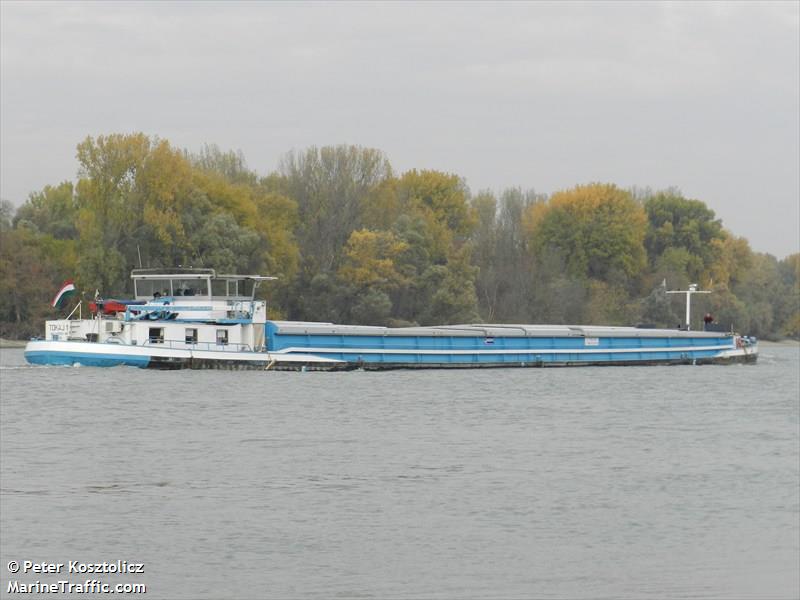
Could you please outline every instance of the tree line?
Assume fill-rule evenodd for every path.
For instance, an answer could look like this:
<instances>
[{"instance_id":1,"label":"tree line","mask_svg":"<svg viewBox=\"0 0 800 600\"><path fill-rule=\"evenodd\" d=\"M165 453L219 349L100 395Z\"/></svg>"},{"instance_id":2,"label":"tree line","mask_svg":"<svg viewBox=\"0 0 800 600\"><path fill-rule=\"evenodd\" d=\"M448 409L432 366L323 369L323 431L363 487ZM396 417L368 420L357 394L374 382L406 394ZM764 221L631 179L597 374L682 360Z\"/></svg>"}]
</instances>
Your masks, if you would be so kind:
<instances>
[{"instance_id":1,"label":"tree line","mask_svg":"<svg viewBox=\"0 0 800 600\"><path fill-rule=\"evenodd\" d=\"M412 170L397 174L382 151L354 146L313 147L285 155L275 171L263 177L249 168L242 154L207 146L195 154L172 146L168 141L139 134L88 137L77 146L78 180L43 187L17 209L5 201L0 206L0 336L21 338L41 334L44 319L56 317L48 303L62 281L72 277L86 296L123 297L131 292L129 270L138 267L214 267L218 273L259 273L279 276L263 290L272 318L397 326L485 322L677 326L682 320L683 302L665 292L695 283L715 293L694 299L695 329L706 311L712 313L719 323L762 338L800 337L800 254L781 259L753 251L745 239L730 233L702 201L686 198L677 190L626 190L605 182L581 185L548 196L517 188L472 194L461 176L432 170Z\"/></svg>"}]
</instances>

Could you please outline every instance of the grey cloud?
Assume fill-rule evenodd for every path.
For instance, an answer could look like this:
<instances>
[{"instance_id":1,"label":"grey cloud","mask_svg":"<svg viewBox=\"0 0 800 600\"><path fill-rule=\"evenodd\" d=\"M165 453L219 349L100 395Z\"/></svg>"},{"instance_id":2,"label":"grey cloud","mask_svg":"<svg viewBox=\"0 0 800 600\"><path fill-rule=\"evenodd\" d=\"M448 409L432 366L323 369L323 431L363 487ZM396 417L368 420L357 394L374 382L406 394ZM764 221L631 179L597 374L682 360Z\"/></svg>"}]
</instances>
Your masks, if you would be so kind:
<instances>
[{"instance_id":1,"label":"grey cloud","mask_svg":"<svg viewBox=\"0 0 800 600\"><path fill-rule=\"evenodd\" d=\"M75 176L74 146L88 134L141 130L195 150L205 141L243 151L251 166L264 174L276 167L283 152L312 144L355 143L382 148L398 170L416 167L442 169L463 175L473 190L519 185L547 192L589 181L611 181L623 186L679 187L687 195L705 200L735 233L748 237L755 248L782 256L798 250L800 184L798 180L800 11L796 3L352 3L5 3L1 3L0 167L3 197L21 203L31 190Z\"/></svg>"}]
</instances>

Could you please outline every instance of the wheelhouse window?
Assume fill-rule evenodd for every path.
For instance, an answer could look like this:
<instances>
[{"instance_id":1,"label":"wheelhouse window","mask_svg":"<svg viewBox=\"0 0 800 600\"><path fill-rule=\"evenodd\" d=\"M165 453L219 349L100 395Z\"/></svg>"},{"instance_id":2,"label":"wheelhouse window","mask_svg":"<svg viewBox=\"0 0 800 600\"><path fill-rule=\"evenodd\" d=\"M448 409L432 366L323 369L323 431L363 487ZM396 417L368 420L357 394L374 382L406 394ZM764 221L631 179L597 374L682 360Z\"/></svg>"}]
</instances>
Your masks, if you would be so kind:
<instances>
[{"instance_id":1,"label":"wheelhouse window","mask_svg":"<svg viewBox=\"0 0 800 600\"><path fill-rule=\"evenodd\" d=\"M160 296L167 296L171 294L169 284L169 280L144 280L138 281L134 280L135 290L135 296L138 298L152 298L157 294Z\"/></svg>"},{"instance_id":2,"label":"wheelhouse window","mask_svg":"<svg viewBox=\"0 0 800 600\"><path fill-rule=\"evenodd\" d=\"M255 284L253 280L247 279L237 279L229 276L226 279L223 275L223 278L212 280L212 296L219 298L238 298L243 299L250 298L253 294Z\"/></svg>"},{"instance_id":3,"label":"wheelhouse window","mask_svg":"<svg viewBox=\"0 0 800 600\"><path fill-rule=\"evenodd\" d=\"M216 332L216 343L219 345L228 345L228 330L222 329L217 329Z\"/></svg>"},{"instance_id":4,"label":"wheelhouse window","mask_svg":"<svg viewBox=\"0 0 800 600\"><path fill-rule=\"evenodd\" d=\"M147 280L135 281L135 297L144 299L164 297L169 297L173 295L173 282L169 279L155 279L151 280Z\"/></svg>"},{"instance_id":5,"label":"wheelhouse window","mask_svg":"<svg viewBox=\"0 0 800 600\"><path fill-rule=\"evenodd\" d=\"M198 340L198 330L195 328L186 328L185 331L185 343L190 344L196 344Z\"/></svg>"},{"instance_id":6,"label":"wheelhouse window","mask_svg":"<svg viewBox=\"0 0 800 600\"><path fill-rule=\"evenodd\" d=\"M189 296L208 297L209 293L209 280L205 278L192 277L190 274L185 276L159 277L140 279L134 279L134 292L137 299L149 299L163 297Z\"/></svg>"},{"instance_id":7,"label":"wheelhouse window","mask_svg":"<svg viewBox=\"0 0 800 600\"><path fill-rule=\"evenodd\" d=\"M207 280L203 279L195 279L183 278L172 281L173 296L208 296L208 287Z\"/></svg>"},{"instance_id":8,"label":"wheelhouse window","mask_svg":"<svg viewBox=\"0 0 800 600\"><path fill-rule=\"evenodd\" d=\"M148 341L153 344L162 343L164 342L164 328L149 328Z\"/></svg>"}]
</instances>

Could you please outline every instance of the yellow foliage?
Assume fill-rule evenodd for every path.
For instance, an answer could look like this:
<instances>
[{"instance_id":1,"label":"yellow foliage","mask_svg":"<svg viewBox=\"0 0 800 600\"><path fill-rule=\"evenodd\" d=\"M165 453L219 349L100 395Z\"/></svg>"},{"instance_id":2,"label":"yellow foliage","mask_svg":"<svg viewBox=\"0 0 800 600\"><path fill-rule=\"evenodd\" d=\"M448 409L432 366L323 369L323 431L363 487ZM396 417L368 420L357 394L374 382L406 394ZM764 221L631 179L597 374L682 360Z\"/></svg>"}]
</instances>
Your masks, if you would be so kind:
<instances>
[{"instance_id":1,"label":"yellow foliage","mask_svg":"<svg viewBox=\"0 0 800 600\"><path fill-rule=\"evenodd\" d=\"M394 288L405 283L405 279L402 274L397 271L394 258L406 250L409 246L391 232L385 231L357 230L350 235L344 250L344 261L338 272L339 278L360 288L375 287L386 290Z\"/></svg>"},{"instance_id":2,"label":"yellow foliage","mask_svg":"<svg viewBox=\"0 0 800 600\"><path fill-rule=\"evenodd\" d=\"M383 181L365 197L362 203L362 222L367 228L379 230L389 230L402 213L400 202L397 191L397 181L394 177Z\"/></svg>"},{"instance_id":3,"label":"yellow foliage","mask_svg":"<svg viewBox=\"0 0 800 600\"><path fill-rule=\"evenodd\" d=\"M714 285L729 287L734 283L739 281L752 264L752 252L746 239L735 236L724 230L724 237L711 240L712 252L714 259L709 269L708 278L713 281Z\"/></svg>"},{"instance_id":4,"label":"yellow foliage","mask_svg":"<svg viewBox=\"0 0 800 600\"><path fill-rule=\"evenodd\" d=\"M800 253L796 253L786 257L783 262L789 265L794 274L794 284L796 289L800 284Z\"/></svg>"},{"instance_id":5,"label":"yellow foliage","mask_svg":"<svg viewBox=\"0 0 800 600\"><path fill-rule=\"evenodd\" d=\"M528 206L522 215L522 224L523 230L529 237L533 238L537 230L547 214L549 210L549 205L545 202L538 202Z\"/></svg>"},{"instance_id":6,"label":"yellow foliage","mask_svg":"<svg viewBox=\"0 0 800 600\"><path fill-rule=\"evenodd\" d=\"M592 280L589 285L589 299L584 317L587 323L615 326L629 325L633 317L634 309L627 293L624 288L612 285L602 281Z\"/></svg>"},{"instance_id":7,"label":"yellow foliage","mask_svg":"<svg viewBox=\"0 0 800 600\"><path fill-rule=\"evenodd\" d=\"M620 270L630 277L637 275L644 268L646 261L644 246L647 220L645 212L629 193L610 184L588 184L554 194L547 203L537 203L527 209L523 222L532 239L532 246L540 253L555 250L561 252L572 275L604 278L611 270Z\"/></svg>"},{"instance_id":8,"label":"yellow foliage","mask_svg":"<svg viewBox=\"0 0 800 600\"><path fill-rule=\"evenodd\" d=\"M298 217L298 210L296 202L286 197L276 193L267 192L256 195L254 199L258 214L256 229L266 241L265 258L266 267L269 273L280 277L288 281L297 272L299 260L299 249L293 233Z\"/></svg>"},{"instance_id":9,"label":"yellow foliage","mask_svg":"<svg viewBox=\"0 0 800 600\"><path fill-rule=\"evenodd\" d=\"M171 148L168 142L160 141L147 157L141 170L136 179L136 193L133 200L143 204L141 208L143 222L152 228L158 240L165 245L173 244L180 247L186 245L186 236L180 215L186 204L191 183L191 168L183 154Z\"/></svg>"},{"instance_id":10,"label":"yellow foliage","mask_svg":"<svg viewBox=\"0 0 800 600\"><path fill-rule=\"evenodd\" d=\"M794 338L800 338L800 312L796 312L793 316L789 318L782 331L783 335Z\"/></svg>"},{"instance_id":11,"label":"yellow foliage","mask_svg":"<svg viewBox=\"0 0 800 600\"><path fill-rule=\"evenodd\" d=\"M194 170L192 174L194 185L205 193L215 210L231 214L240 226L254 228L259 219L256 204L253 199L251 188L243 184L232 184L222 175L215 172Z\"/></svg>"},{"instance_id":12,"label":"yellow foliage","mask_svg":"<svg viewBox=\"0 0 800 600\"><path fill-rule=\"evenodd\" d=\"M458 176L435 171L422 171L412 170L403 174L397 182L396 189L399 210L401 214L420 217L426 222L426 227L432 241L432 246L429 250L433 260L443 262L452 252L473 230L477 224L476 216L467 203L466 186Z\"/></svg>"}]
</instances>

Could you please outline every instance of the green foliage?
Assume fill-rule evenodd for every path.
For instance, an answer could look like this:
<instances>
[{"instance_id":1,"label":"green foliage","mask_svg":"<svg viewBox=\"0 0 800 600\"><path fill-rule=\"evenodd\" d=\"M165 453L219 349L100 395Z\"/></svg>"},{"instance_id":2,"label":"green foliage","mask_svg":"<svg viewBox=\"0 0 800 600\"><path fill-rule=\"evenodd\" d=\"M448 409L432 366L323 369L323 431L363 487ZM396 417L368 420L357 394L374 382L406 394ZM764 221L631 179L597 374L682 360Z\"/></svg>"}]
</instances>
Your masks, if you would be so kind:
<instances>
[{"instance_id":1,"label":"green foliage","mask_svg":"<svg viewBox=\"0 0 800 600\"><path fill-rule=\"evenodd\" d=\"M87 137L78 147L81 178L77 185L78 224L80 254L78 269L82 280L104 290L115 292L124 290L127 284L127 271L136 264L135 259L140 252L146 258L178 254L185 246L185 233L179 217L190 179L190 167L181 154L171 149L168 143L150 139L142 134Z\"/></svg>"},{"instance_id":2,"label":"green foliage","mask_svg":"<svg viewBox=\"0 0 800 600\"><path fill-rule=\"evenodd\" d=\"M778 270L785 291L782 297L784 301L777 312L777 321L780 325L779 334L800 340L800 252L787 257L778 264Z\"/></svg>"},{"instance_id":3,"label":"green foliage","mask_svg":"<svg viewBox=\"0 0 800 600\"><path fill-rule=\"evenodd\" d=\"M208 266L216 269L221 273L235 273L240 271L250 273L258 273L263 265L263 260L259 252L260 239L256 232L238 225L231 214L219 213L208 217L195 236L196 242L193 249L195 253L192 263L199 266ZM242 262L248 260L247 264Z\"/></svg>"},{"instance_id":4,"label":"green foliage","mask_svg":"<svg viewBox=\"0 0 800 600\"><path fill-rule=\"evenodd\" d=\"M388 295L384 292L374 288L369 288L357 296L351 312L351 318L355 322L367 325L385 325L389 320L392 307L392 303Z\"/></svg>"},{"instance_id":5,"label":"green foliage","mask_svg":"<svg viewBox=\"0 0 800 600\"><path fill-rule=\"evenodd\" d=\"M247 170L242 157L207 145L197 158L172 148L168 142L133 134L88 138L78 146L81 178L77 184L78 227L80 251L78 270L81 281L110 293L121 292L127 287L129 269L139 265L154 267L179 265L212 266L222 271L244 272L261 270L266 264L274 273L290 276L297 270L298 250L291 228L297 220L295 202L264 189L253 174Z\"/></svg>"},{"instance_id":6,"label":"green foliage","mask_svg":"<svg viewBox=\"0 0 800 600\"><path fill-rule=\"evenodd\" d=\"M493 320L497 311L501 285L499 271L498 254L497 202L492 192L484 192L472 199L472 208L477 220L477 225L473 237L473 264L478 267L478 273L475 284L477 296L480 300L480 305L489 323Z\"/></svg>"},{"instance_id":7,"label":"green foliage","mask_svg":"<svg viewBox=\"0 0 800 600\"><path fill-rule=\"evenodd\" d=\"M682 251L683 262L681 274L694 282L707 279L709 271L715 259L715 248L714 241L723 239L725 235L720 221L715 218L715 213L706 206L703 202L684 198L676 190L658 193L646 199L644 205L649 225L645 241L647 252L653 264L657 264L667 252Z\"/></svg>"},{"instance_id":8,"label":"green foliage","mask_svg":"<svg viewBox=\"0 0 800 600\"><path fill-rule=\"evenodd\" d=\"M475 225L475 216L469 209L466 186L459 177L435 171L419 171L413 170L405 173L397 180L396 192L401 213L424 220L428 234L428 251L434 263L441 264L446 262L451 251L464 243Z\"/></svg>"},{"instance_id":9,"label":"green foliage","mask_svg":"<svg viewBox=\"0 0 800 600\"><path fill-rule=\"evenodd\" d=\"M232 151L224 152L216 144L205 144L198 154L183 153L193 166L199 170L220 175L230 183L254 186L258 181L258 175L249 169L242 151Z\"/></svg>"},{"instance_id":10,"label":"green foliage","mask_svg":"<svg viewBox=\"0 0 800 600\"><path fill-rule=\"evenodd\" d=\"M13 204L7 200L0 200L0 232L5 232L10 231L13 227L13 222L15 210Z\"/></svg>"},{"instance_id":11,"label":"green foliage","mask_svg":"<svg viewBox=\"0 0 800 600\"><path fill-rule=\"evenodd\" d=\"M748 309L744 302L724 286L714 287L714 293L709 295L706 305L709 311L715 318L716 322L722 325L725 329L751 333Z\"/></svg>"},{"instance_id":12,"label":"green foliage","mask_svg":"<svg viewBox=\"0 0 800 600\"><path fill-rule=\"evenodd\" d=\"M74 185L70 182L64 182L57 187L47 186L40 192L31 193L27 201L17 210L13 221L16 226L32 228L36 231L51 235L58 239L74 239L77 234L76 222L77 208L74 192Z\"/></svg>"},{"instance_id":13,"label":"green foliage","mask_svg":"<svg viewBox=\"0 0 800 600\"><path fill-rule=\"evenodd\" d=\"M584 322L601 325L614 325L618 326L635 324L638 320L639 309L636 302L632 301L626 289L622 286L602 281L591 280L588 287L588 301L585 312Z\"/></svg>"},{"instance_id":14,"label":"green foliage","mask_svg":"<svg viewBox=\"0 0 800 600\"><path fill-rule=\"evenodd\" d=\"M342 283L335 275L327 272L315 273L308 271L301 271L298 275L291 290L292 295L288 300L288 317L292 319L307 320L309 315L314 315L313 320L331 322L350 322L349 315L353 298L353 293L351 287Z\"/></svg>"},{"instance_id":15,"label":"green foliage","mask_svg":"<svg viewBox=\"0 0 800 600\"><path fill-rule=\"evenodd\" d=\"M409 247L392 232L379 232L367 230L360 230L352 232L343 252L344 256L342 265L337 272L340 279L360 289L374 289L386 291L396 289L405 283L405 279L395 264L395 257L399 256Z\"/></svg>"},{"instance_id":16,"label":"green foliage","mask_svg":"<svg viewBox=\"0 0 800 600\"><path fill-rule=\"evenodd\" d=\"M535 270L533 272L529 305L530 321L537 323L582 323L586 322L584 318L585 309L588 297L588 282L585 278L571 276L566 268L566 260L561 253L555 251L538 256Z\"/></svg>"},{"instance_id":17,"label":"green foliage","mask_svg":"<svg viewBox=\"0 0 800 600\"><path fill-rule=\"evenodd\" d=\"M468 323L479 320L477 309L477 299L473 282L477 269L469 264L467 253L465 252L453 256L447 265L431 265L422 275L418 290L425 303L419 315L419 323L423 325Z\"/></svg>"},{"instance_id":18,"label":"green foliage","mask_svg":"<svg viewBox=\"0 0 800 600\"><path fill-rule=\"evenodd\" d=\"M513 188L503 191L498 202L490 192L481 193L472 200L472 208L477 218L478 225L472 237L473 264L479 268L475 286L481 313L488 322L506 321L520 323L532 320L530 300L534 283L534 266L529 239L524 227L525 215L535 203L544 200L533 191L526 192Z\"/></svg>"},{"instance_id":19,"label":"green foliage","mask_svg":"<svg viewBox=\"0 0 800 600\"><path fill-rule=\"evenodd\" d=\"M22 338L42 334L42 322L47 318L54 318L57 313L49 304L62 282L73 274L75 263L75 243L71 240L59 240L47 234L41 234L27 228L19 228L2 232L0 236L0 337Z\"/></svg>"},{"instance_id":20,"label":"green foliage","mask_svg":"<svg viewBox=\"0 0 800 600\"><path fill-rule=\"evenodd\" d=\"M582 185L547 197L511 187L497 196L488 190L472 197L462 177L431 170L410 170L396 177L382 151L354 146L328 146L287 154L276 171L262 178L248 167L243 155L207 144L196 154L174 148L166 141L136 133L89 137L77 146L78 179L34 192L16 212L10 202L0 202L0 335L14 337L41 334L42 321L57 314L48 305L61 282L72 276L85 296L98 289L106 296L129 292L129 270L140 265L153 267L206 266L218 271L277 275L280 280L264 287L271 317L384 325L438 324L479 322L635 324L639 321L672 328L683 318L683 303L665 291L696 282L716 293L695 299L694 313L711 312L724 326L764 337L800 336L800 254L782 260L752 251L745 239L730 234L703 201L685 199L678 191L622 190L611 184Z\"/></svg>"},{"instance_id":21,"label":"green foliage","mask_svg":"<svg viewBox=\"0 0 800 600\"><path fill-rule=\"evenodd\" d=\"M676 247L672 248L667 248L655 261L654 275L656 280L659 278L671 282L672 286L683 289L691 282L698 281L690 273L702 268L702 263L698 257L682 247Z\"/></svg>"},{"instance_id":22,"label":"green foliage","mask_svg":"<svg viewBox=\"0 0 800 600\"><path fill-rule=\"evenodd\" d=\"M322 148L312 147L302 153L288 153L281 163L281 173L285 178L285 189L289 197L297 202L299 218L297 236L303 250L302 259L306 267L315 271L333 271L338 265L342 248L353 231L361 227L361 209L384 181L391 176L391 168L384 154L377 150L352 146L327 146Z\"/></svg>"},{"instance_id":23,"label":"green foliage","mask_svg":"<svg viewBox=\"0 0 800 600\"><path fill-rule=\"evenodd\" d=\"M297 205L295 201L283 195L258 188L253 192L253 200L257 211L255 229L260 234L262 257L265 271L281 279L277 286L282 288L288 284L296 274L299 267L299 248L296 241L295 232L298 224Z\"/></svg>"},{"instance_id":24,"label":"green foliage","mask_svg":"<svg viewBox=\"0 0 800 600\"><path fill-rule=\"evenodd\" d=\"M781 335L795 339L800 339L800 311L799 311L789 318L780 331Z\"/></svg>"},{"instance_id":25,"label":"green foliage","mask_svg":"<svg viewBox=\"0 0 800 600\"><path fill-rule=\"evenodd\" d=\"M753 259L753 254L747 241L743 238L736 237L727 232L723 232L723 237L711 240L710 244L714 258L709 268L710 278L709 286L712 282L726 286L735 286L740 282L747 270L751 268Z\"/></svg>"},{"instance_id":26,"label":"green foliage","mask_svg":"<svg viewBox=\"0 0 800 600\"><path fill-rule=\"evenodd\" d=\"M671 296L666 293L667 289L666 285L659 285L653 289L649 295L644 299L641 314L641 323L663 328L672 328L682 323L684 317L680 315L675 304L672 300Z\"/></svg>"},{"instance_id":27,"label":"green foliage","mask_svg":"<svg viewBox=\"0 0 800 600\"><path fill-rule=\"evenodd\" d=\"M665 249L673 247L682 247L697 255L702 255L707 251L709 242L714 238L721 237L722 229L720 221L715 219L715 213L701 201L686 199L676 192L660 192L645 200L644 205L650 226L646 240L647 249L651 256L659 256Z\"/></svg>"},{"instance_id":28,"label":"green foliage","mask_svg":"<svg viewBox=\"0 0 800 600\"><path fill-rule=\"evenodd\" d=\"M574 277L585 277L603 280L615 272L620 272L630 279L639 275L646 264L646 255L643 243L646 231L646 219L642 209L629 193L607 184L590 184L554 194L548 203L534 204L530 210L530 228L534 246L538 254L545 252L556 252L565 258L568 273Z\"/></svg>"},{"instance_id":29,"label":"green foliage","mask_svg":"<svg viewBox=\"0 0 800 600\"><path fill-rule=\"evenodd\" d=\"M799 310L798 301L799 297L796 280L792 278L792 257L788 257L785 263L779 263L774 256L766 254L753 254L750 267L745 271L740 280L732 289L738 299L744 303L747 322L747 331L760 337L773 337L787 329L791 330L792 320Z\"/></svg>"}]
</instances>

